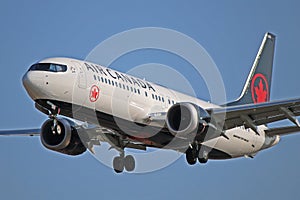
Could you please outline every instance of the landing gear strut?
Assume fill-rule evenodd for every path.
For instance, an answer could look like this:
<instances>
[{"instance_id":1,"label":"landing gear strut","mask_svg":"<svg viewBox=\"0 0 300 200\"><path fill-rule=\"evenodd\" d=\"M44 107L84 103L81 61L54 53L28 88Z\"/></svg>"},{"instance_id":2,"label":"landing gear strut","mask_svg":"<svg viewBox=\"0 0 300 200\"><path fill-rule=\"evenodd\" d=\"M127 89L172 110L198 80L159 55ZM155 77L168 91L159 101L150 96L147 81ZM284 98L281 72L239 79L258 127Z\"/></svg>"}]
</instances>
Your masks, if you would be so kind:
<instances>
[{"instance_id":1,"label":"landing gear strut","mask_svg":"<svg viewBox=\"0 0 300 200\"><path fill-rule=\"evenodd\" d=\"M133 156L131 155L127 155L126 157L123 151L120 155L120 156L115 157L113 161L113 166L114 170L116 173L120 173L124 171L124 169L129 172L133 171L135 168L135 161Z\"/></svg>"},{"instance_id":2,"label":"landing gear strut","mask_svg":"<svg viewBox=\"0 0 300 200\"><path fill-rule=\"evenodd\" d=\"M47 101L47 104L51 106L51 110L48 110L49 114L49 118L52 119L53 119L53 123L52 130L53 134L58 134L59 136L62 132L62 129L59 123L58 124L57 115L61 114L60 113L60 108L55 105L49 101Z\"/></svg>"}]
</instances>

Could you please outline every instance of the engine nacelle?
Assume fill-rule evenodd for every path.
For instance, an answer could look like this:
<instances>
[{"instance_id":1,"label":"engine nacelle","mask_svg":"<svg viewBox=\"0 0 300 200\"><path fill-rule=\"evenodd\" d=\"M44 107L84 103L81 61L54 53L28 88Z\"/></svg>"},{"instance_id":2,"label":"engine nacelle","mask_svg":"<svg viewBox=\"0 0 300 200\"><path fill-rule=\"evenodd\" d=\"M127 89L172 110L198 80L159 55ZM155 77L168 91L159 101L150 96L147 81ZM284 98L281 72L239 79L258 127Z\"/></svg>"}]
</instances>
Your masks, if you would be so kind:
<instances>
[{"instance_id":1,"label":"engine nacelle","mask_svg":"<svg viewBox=\"0 0 300 200\"><path fill-rule=\"evenodd\" d=\"M185 103L178 103L169 108L166 119L167 128L174 136L187 137L191 134L194 134L194 136L197 134L201 134L207 131L208 128L207 123L210 119L210 115L208 114L206 110L191 103L187 103L183 102Z\"/></svg>"},{"instance_id":2,"label":"engine nacelle","mask_svg":"<svg viewBox=\"0 0 300 200\"><path fill-rule=\"evenodd\" d=\"M67 119L58 119L57 122L56 127L53 128L54 124L54 120L50 119L49 119L42 125L41 132L41 136L40 136L42 144L48 149L65 154L72 155L78 155L84 153L86 150L86 148L80 139L80 138L76 129L70 123Z\"/></svg>"}]
</instances>

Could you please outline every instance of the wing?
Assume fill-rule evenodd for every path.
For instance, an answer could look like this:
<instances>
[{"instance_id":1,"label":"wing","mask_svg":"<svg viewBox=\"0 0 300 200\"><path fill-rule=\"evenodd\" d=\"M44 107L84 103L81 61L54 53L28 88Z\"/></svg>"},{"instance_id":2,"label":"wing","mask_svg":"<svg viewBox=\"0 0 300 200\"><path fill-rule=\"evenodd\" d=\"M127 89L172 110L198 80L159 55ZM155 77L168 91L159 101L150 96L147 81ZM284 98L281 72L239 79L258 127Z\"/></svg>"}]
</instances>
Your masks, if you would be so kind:
<instances>
[{"instance_id":1,"label":"wing","mask_svg":"<svg viewBox=\"0 0 300 200\"><path fill-rule=\"evenodd\" d=\"M300 132L300 127L296 126L290 126L286 127L272 128L265 130L265 133L270 136L282 135L286 135L298 132Z\"/></svg>"},{"instance_id":2,"label":"wing","mask_svg":"<svg viewBox=\"0 0 300 200\"><path fill-rule=\"evenodd\" d=\"M277 101L272 102L257 104L249 104L237 106L217 108L211 109L207 111L214 117L214 118L217 123L221 123L222 117L225 115L224 129L227 130L239 126L245 125L255 131L257 130L257 126L274 122L286 119L288 119L296 125L296 127L300 127L300 123L298 121L296 117L300 115L300 99L291 99L293 100Z\"/></svg>"},{"instance_id":3,"label":"wing","mask_svg":"<svg viewBox=\"0 0 300 200\"><path fill-rule=\"evenodd\" d=\"M20 130L2 130L0 131L0 135L7 136L39 136L40 134L40 129L24 129Z\"/></svg>"},{"instance_id":4,"label":"wing","mask_svg":"<svg viewBox=\"0 0 300 200\"><path fill-rule=\"evenodd\" d=\"M121 148L120 141L121 136L118 132L102 127L89 124L87 125L81 125L77 124L75 128L82 128L83 132L79 131L78 133L81 134L85 134L87 135L80 138L82 139L86 139L88 140L84 141L81 142L85 142L89 149L93 152L93 147L101 144L99 143L102 142L106 142L110 144L112 148L119 149ZM0 136L40 136L41 129L21 129L19 130L0 130ZM128 148L143 150L146 150L146 145L145 145L141 143L129 140L123 140L123 145Z\"/></svg>"}]
</instances>

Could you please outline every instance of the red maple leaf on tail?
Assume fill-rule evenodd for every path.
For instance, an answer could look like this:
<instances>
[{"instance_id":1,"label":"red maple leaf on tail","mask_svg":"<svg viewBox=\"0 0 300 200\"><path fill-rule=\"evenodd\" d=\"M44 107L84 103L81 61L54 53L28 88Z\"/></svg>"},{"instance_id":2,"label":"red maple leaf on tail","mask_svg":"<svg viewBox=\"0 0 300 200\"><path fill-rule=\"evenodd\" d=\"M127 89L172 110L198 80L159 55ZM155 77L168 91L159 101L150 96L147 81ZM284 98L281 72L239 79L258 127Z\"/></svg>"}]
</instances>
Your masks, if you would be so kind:
<instances>
[{"instance_id":1,"label":"red maple leaf on tail","mask_svg":"<svg viewBox=\"0 0 300 200\"><path fill-rule=\"evenodd\" d=\"M260 80L258 86L259 87L255 87L256 100L258 104L259 103L266 102L267 100L267 92L268 91L264 90L264 86L263 85L262 80Z\"/></svg>"}]
</instances>

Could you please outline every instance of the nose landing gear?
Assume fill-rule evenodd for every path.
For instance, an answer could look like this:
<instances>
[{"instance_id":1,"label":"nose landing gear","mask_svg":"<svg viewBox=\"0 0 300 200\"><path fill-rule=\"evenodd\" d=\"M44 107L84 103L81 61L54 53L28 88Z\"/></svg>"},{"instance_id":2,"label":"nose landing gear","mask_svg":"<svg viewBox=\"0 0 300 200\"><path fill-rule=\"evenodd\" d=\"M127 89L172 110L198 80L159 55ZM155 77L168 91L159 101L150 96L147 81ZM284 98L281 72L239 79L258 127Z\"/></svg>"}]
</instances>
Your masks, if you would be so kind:
<instances>
[{"instance_id":1,"label":"nose landing gear","mask_svg":"<svg viewBox=\"0 0 300 200\"><path fill-rule=\"evenodd\" d=\"M49 101L46 102L49 107L48 108L44 107L41 105L37 103L35 103L35 107L40 111L45 114L48 115L49 118L53 120L53 125L51 127L53 135L58 134L59 136L62 132L62 128L58 122L57 117L60 113L60 108L51 102Z\"/></svg>"},{"instance_id":2,"label":"nose landing gear","mask_svg":"<svg viewBox=\"0 0 300 200\"><path fill-rule=\"evenodd\" d=\"M57 118L53 118L53 125L51 127L53 135L58 134L59 136L62 132L62 128L60 124L58 122Z\"/></svg>"}]
</instances>

